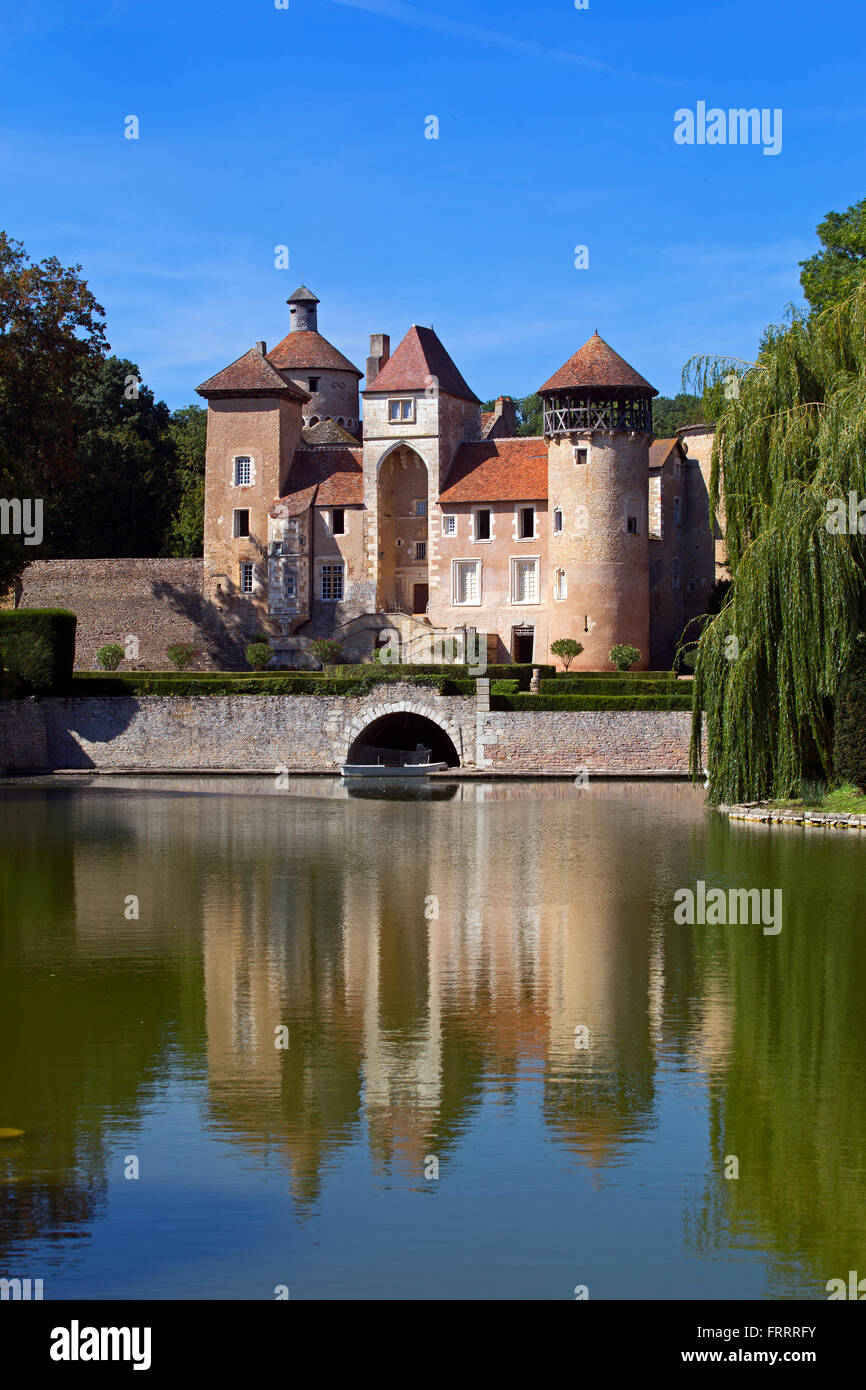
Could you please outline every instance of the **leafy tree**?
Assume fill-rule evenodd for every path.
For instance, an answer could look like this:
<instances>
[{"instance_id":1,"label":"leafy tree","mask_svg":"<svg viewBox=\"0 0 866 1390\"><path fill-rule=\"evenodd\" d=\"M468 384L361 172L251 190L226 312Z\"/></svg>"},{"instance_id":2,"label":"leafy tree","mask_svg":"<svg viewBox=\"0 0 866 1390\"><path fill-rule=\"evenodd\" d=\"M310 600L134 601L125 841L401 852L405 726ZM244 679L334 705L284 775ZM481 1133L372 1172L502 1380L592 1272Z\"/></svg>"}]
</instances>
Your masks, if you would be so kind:
<instances>
[{"instance_id":1,"label":"leafy tree","mask_svg":"<svg viewBox=\"0 0 866 1390\"><path fill-rule=\"evenodd\" d=\"M173 412L169 426L169 433L174 455L174 473L173 486L175 506L165 537L163 553L167 555L193 557L202 556L203 550L205 464L207 423L207 410L199 406L191 405Z\"/></svg>"},{"instance_id":2,"label":"leafy tree","mask_svg":"<svg viewBox=\"0 0 866 1390\"><path fill-rule=\"evenodd\" d=\"M813 311L820 312L850 296L861 281L866 270L866 198L848 208L844 213L830 212L816 228L823 249L801 263L800 281L806 299Z\"/></svg>"},{"instance_id":3,"label":"leafy tree","mask_svg":"<svg viewBox=\"0 0 866 1390\"><path fill-rule=\"evenodd\" d=\"M536 392L521 398L517 398L516 403L518 411L518 436L541 436L543 432L543 404L542 399Z\"/></svg>"},{"instance_id":4,"label":"leafy tree","mask_svg":"<svg viewBox=\"0 0 866 1390\"><path fill-rule=\"evenodd\" d=\"M338 642L332 639L318 638L310 643L310 652L323 668L327 665L340 663L343 654L342 648Z\"/></svg>"},{"instance_id":5,"label":"leafy tree","mask_svg":"<svg viewBox=\"0 0 866 1390\"><path fill-rule=\"evenodd\" d=\"M245 647L245 658L249 666L255 670L264 671L270 664L273 654L269 643L265 641L255 641Z\"/></svg>"},{"instance_id":6,"label":"leafy tree","mask_svg":"<svg viewBox=\"0 0 866 1390\"><path fill-rule=\"evenodd\" d=\"M669 438L675 435L677 430L684 426L704 422L704 416L701 397L696 395L682 392L671 398L660 396L653 400L653 433L658 438Z\"/></svg>"},{"instance_id":7,"label":"leafy tree","mask_svg":"<svg viewBox=\"0 0 866 1390\"><path fill-rule=\"evenodd\" d=\"M866 496L866 279L860 279L851 297L818 314L798 315L765 333L756 364L740 378L739 391L726 397L716 428L710 486L712 515L724 499L731 584L720 612L706 623L700 639L695 670L691 767L699 771L702 711L706 711L710 799L731 802L795 795L803 778L828 775L832 764L832 706L841 672L847 667L866 614L866 544L857 519L839 535L828 523L837 504ZM688 363L685 375L712 391L727 363L703 358Z\"/></svg>"},{"instance_id":8,"label":"leafy tree","mask_svg":"<svg viewBox=\"0 0 866 1390\"><path fill-rule=\"evenodd\" d=\"M64 267L52 256L35 265L21 244L0 231L0 484L4 497L43 498L46 512L57 512L57 500L76 470L76 443L81 425L82 408L78 399L78 383L101 361L105 348L104 312L79 274L81 266ZM6 536L0 554L0 592L5 592L33 557L35 549Z\"/></svg>"},{"instance_id":9,"label":"leafy tree","mask_svg":"<svg viewBox=\"0 0 866 1390\"><path fill-rule=\"evenodd\" d=\"M567 672L572 661L584 651L583 645L574 638L562 638L554 641L550 646L551 652L562 660L564 668Z\"/></svg>"}]
</instances>

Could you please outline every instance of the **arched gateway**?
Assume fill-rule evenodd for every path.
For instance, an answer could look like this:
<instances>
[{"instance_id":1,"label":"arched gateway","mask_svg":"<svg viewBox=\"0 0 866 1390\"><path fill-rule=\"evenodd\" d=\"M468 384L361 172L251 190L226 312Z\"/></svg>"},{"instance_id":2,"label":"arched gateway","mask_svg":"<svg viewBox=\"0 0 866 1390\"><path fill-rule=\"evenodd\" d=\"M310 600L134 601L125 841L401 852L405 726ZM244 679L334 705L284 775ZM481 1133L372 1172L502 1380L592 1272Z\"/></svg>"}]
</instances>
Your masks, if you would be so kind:
<instances>
[{"instance_id":1,"label":"arched gateway","mask_svg":"<svg viewBox=\"0 0 866 1390\"><path fill-rule=\"evenodd\" d=\"M419 745L429 750L429 761L445 761L449 767L461 766L462 731L459 726L452 726L450 720L436 717L419 702L402 700L384 702L352 720L347 731L344 762L350 764L400 761L399 754L413 753Z\"/></svg>"}]
</instances>

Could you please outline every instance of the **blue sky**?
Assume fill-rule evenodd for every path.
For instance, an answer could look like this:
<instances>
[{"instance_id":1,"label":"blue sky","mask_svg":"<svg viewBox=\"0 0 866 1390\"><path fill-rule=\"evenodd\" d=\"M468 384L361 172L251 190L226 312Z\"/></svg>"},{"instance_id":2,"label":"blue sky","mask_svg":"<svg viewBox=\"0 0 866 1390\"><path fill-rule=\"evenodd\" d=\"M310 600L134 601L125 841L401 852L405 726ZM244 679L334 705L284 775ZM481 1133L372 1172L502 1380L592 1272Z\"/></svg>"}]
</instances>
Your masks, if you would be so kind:
<instances>
[{"instance_id":1,"label":"blue sky","mask_svg":"<svg viewBox=\"0 0 866 1390\"><path fill-rule=\"evenodd\" d=\"M684 360L701 350L751 358L761 329L800 299L798 261L816 249L815 223L866 195L863 0L731 0L723 4L590 0L586 11L565 0L400 3L396 0L293 0L281 11L269 0L151 0L140 6L108 0L22 0L0 16L0 224L34 256L79 262L106 312L111 349L138 362L148 384L174 407L195 400L194 386L263 337L271 346L288 331L287 296L302 278L320 296L319 329L363 369L369 332L389 332L394 346L411 322L432 324L479 397L532 391L596 330L666 395L677 391ZM679 146L673 141L674 111L703 100L711 106L783 109L783 148L776 158L753 146ZM574 269L574 247L589 246L589 270ZM124 139L124 117L140 119L140 140ZM274 268L274 247L289 246L289 270ZM439 117L439 140L424 139L428 115Z\"/></svg>"}]
</instances>

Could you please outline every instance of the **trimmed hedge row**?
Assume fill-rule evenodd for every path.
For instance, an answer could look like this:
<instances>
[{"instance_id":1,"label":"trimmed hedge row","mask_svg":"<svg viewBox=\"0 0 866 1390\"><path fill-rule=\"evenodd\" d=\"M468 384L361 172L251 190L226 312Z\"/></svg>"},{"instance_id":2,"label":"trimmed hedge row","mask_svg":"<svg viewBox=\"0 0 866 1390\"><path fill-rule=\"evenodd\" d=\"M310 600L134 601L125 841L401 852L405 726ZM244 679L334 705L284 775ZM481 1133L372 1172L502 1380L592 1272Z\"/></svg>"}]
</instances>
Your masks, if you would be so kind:
<instances>
[{"instance_id":1,"label":"trimmed hedge row","mask_svg":"<svg viewBox=\"0 0 866 1390\"><path fill-rule=\"evenodd\" d=\"M153 673L76 673L67 684L66 693L72 696L138 696L161 695L190 696L243 695L313 695L324 696L363 695L384 682L376 675L364 679L341 679L312 674L249 674L199 673L192 675ZM404 679L411 684L435 689L442 695L465 693L457 688L461 683L442 677L421 676Z\"/></svg>"},{"instance_id":2,"label":"trimmed hedge row","mask_svg":"<svg viewBox=\"0 0 866 1390\"><path fill-rule=\"evenodd\" d=\"M368 663L364 664L327 667L326 674L341 677L356 677L376 671L383 680L405 680L417 675L445 676L460 681L471 680L473 684L478 675L491 681L516 680L520 689L528 690L535 664L501 663L490 664L480 674L476 668L461 664L410 663L400 664ZM538 668L542 677L553 678L556 674L556 668L551 665L542 665Z\"/></svg>"},{"instance_id":3,"label":"trimmed hedge row","mask_svg":"<svg viewBox=\"0 0 866 1390\"><path fill-rule=\"evenodd\" d=\"M557 676L558 680L575 679L593 681L603 681L612 680L632 682L637 681L669 681L676 678L671 670L663 671L642 670L619 672L614 669L602 671L584 671L578 670L560 671Z\"/></svg>"},{"instance_id":4,"label":"trimmed hedge row","mask_svg":"<svg viewBox=\"0 0 866 1390\"><path fill-rule=\"evenodd\" d=\"M554 695L536 695L520 692L513 695L491 695L491 711L588 711L691 710L692 705L691 696L659 695L580 695L576 694Z\"/></svg>"},{"instance_id":5,"label":"trimmed hedge row","mask_svg":"<svg viewBox=\"0 0 866 1390\"><path fill-rule=\"evenodd\" d=\"M587 680L581 677L561 675L554 680L541 680L539 686L540 695L563 695L568 694L592 696L622 695L627 696L650 695L654 696L683 694L682 685L674 679L666 681L652 680L643 681L639 680L625 681L613 677L608 680Z\"/></svg>"},{"instance_id":6,"label":"trimmed hedge row","mask_svg":"<svg viewBox=\"0 0 866 1390\"><path fill-rule=\"evenodd\" d=\"M12 610L0 610L0 662L6 670L14 672L26 680L26 672L22 669L19 673L13 659L4 657L4 649L8 640L22 638L28 646L37 642L44 645L47 661L43 693L49 693L62 688L72 675L75 651L76 615L63 609L16 609Z\"/></svg>"}]
</instances>

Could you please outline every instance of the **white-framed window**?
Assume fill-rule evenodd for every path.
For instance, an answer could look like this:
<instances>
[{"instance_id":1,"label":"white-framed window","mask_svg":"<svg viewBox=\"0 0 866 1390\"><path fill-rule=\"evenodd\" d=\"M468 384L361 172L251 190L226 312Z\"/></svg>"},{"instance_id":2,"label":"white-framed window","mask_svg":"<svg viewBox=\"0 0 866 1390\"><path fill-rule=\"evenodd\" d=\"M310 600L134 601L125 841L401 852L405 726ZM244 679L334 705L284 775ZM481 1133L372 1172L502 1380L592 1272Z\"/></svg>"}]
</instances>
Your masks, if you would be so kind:
<instances>
[{"instance_id":1,"label":"white-framed window","mask_svg":"<svg viewBox=\"0 0 866 1390\"><path fill-rule=\"evenodd\" d=\"M249 509L235 509L233 512L233 534L234 538L244 538L248 537L250 533L249 518Z\"/></svg>"},{"instance_id":2,"label":"white-framed window","mask_svg":"<svg viewBox=\"0 0 866 1390\"><path fill-rule=\"evenodd\" d=\"M393 399L388 401L388 418L390 423L410 423L415 421L415 402L413 397L406 399Z\"/></svg>"},{"instance_id":3,"label":"white-framed window","mask_svg":"<svg viewBox=\"0 0 866 1390\"><path fill-rule=\"evenodd\" d=\"M558 534L562 532L563 528L563 515L561 507L555 507L553 513L553 531Z\"/></svg>"},{"instance_id":4,"label":"white-framed window","mask_svg":"<svg viewBox=\"0 0 866 1390\"><path fill-rule=\"evenodd\" d=\"M322 564L320 579L320 598L325 601L336 602L343 600L344 584L344 565L340 563Z\"/></svg>"},{"instance_id":5,"label":"white-framed window","mask_svg":"<svg viewBox=\"0 0 866 1390\"><path fill-rule=\"evenodd\" d=\"M442 533L443 537L453 537L457 535L457 516L454 514L443 514L441 519L442 523Z\"/></svg>"},{"instance_id":6,"label":"white-framed window","mask_svg":"<svg viewBox=\"0 0 866 1390\"><path fill-rule=\"evenodd\" d=\"M331 531L333 535L344 535L346 532L345 517L345 509L336 507L331 509Z\"/></svg>"},{"instance_id":7,"label":"white-framed window","mask_svg":"<svg viewBox=\"0 0 866 1390\"><path fill-rule=\"evenodd\" d=\"M286 600L291 601L297 599L297 572L294 567L286 565L284 569L283 580L284 596Z\"/></svg>"},{"instance_id":8,"label":"white-framed window","mask_svg":"<svg viewBox=\"0 0 866 1390\"><path fill-rule=\"evenodd\" d=\"M567 588L566 571L562 568L556 568L554 575L554 599L561 602L567 598Z\"/></svg>"},{"instance_id":9,"label":"white-framed window","mask_svg":"<svg viewBox=\"0 0 866 1390\"><path fill-rule=\"evenodd\" d=\"M521 505L516 509L517 523L517 540L531 541L535 539L535 522L536 510L534 505Z\"/></svg>"},{"instance_id":10,"label":"white-framed window","mask_svg":"<svg viewBox=\"0 0 866 1390\"><path fill-rule=\"evenodd\" d=\"M249 561L245 561L240 563L240 586L242 594L252 594L254 590L254 563Z\"/></svg>"},{"instance_id":11,"label":"white-framed window","mask_svg":"<svg viewBox=\"0 0 866 1390\"><path fill-rule=\"evenodd\" d=\"M422 561L426 560L426 550L427 548L426 541L415 541L415 557L416 561Z\"/></svg>"},{"instance_id":12,"label":"white-framed window","mask_svg":"<svg viewBox=\"0 0 866 1390\"><path fill-rule=\"evenodd\" d=\"M589 461L589 446L576 445L573 450L574 456L574 461L575 465L586 465Z\"/></svg>"},{"instance_id":13,"label":"white-framed window","mask_svg":"<svg viewBox=\"0 0 866 1390\"><path fill-rule=\"evenodd\" d=\"M473 541L478 542L486 542L491 540L492 530L492 516L490 508L477 508L472 511Z\"/></svg>"},{"instance_id":14,"label":"white-framed window","mask_svg":"<svg viewBox=\"0 0 866 1390\"><path fill-rule=\"evenodd\" d=\"M472 605L478 605L481 601L481 562L477 560L454 560L452 564L452 603L457 606Z\"/></svg>"},{"instance_id":15,"label":"white-framed window","mask_svg":"<svg viewBox=\"0 0 866 1390\"><path fill-rule=\"evenodd\" d=\"M249 486L251 482L251 469L252 461L250 456L236 456L234 460L234 482L235 486Z\"/></svg>"},{"instance_id":16,"label":"white-framed window","mask_svg":"<svg viewBox=\"0 0 866 1390\"><path fill-rule=\"evenodd\" d=\"M539 603L539 586L538 582L539 566L539 557L523 558L513 557L511 561L511 601L515 604Z\"/></svg>"}]
</instances>

